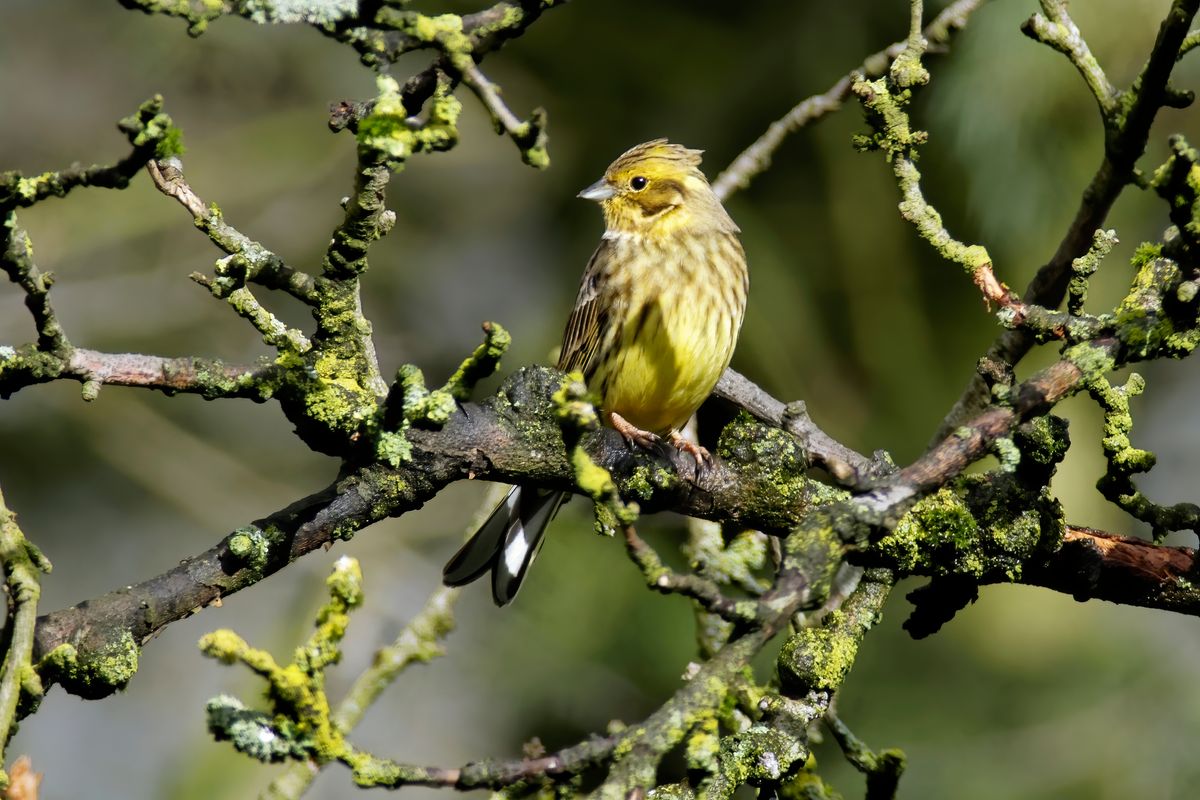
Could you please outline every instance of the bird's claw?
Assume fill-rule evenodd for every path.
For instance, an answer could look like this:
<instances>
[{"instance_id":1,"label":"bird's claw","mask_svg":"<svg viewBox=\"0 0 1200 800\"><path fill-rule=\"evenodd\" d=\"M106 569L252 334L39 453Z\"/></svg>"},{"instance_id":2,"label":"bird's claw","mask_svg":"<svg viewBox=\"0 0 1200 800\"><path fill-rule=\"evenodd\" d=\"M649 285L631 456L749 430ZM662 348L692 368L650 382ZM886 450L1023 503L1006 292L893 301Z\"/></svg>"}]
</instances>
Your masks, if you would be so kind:
<instances>
[{"instance_id":1,"label":"bird's claw","mask_svg":"<svg viewBox=\"0 0 1200 800\"><path fill-rule=\"evenodd\" d=\"M651 450L662 441L662 437L652 432L641 429L625 420L621 415L609 412L609 419L612 426L625 440L631 449L636 447ZM677 449L691 455L696 463L696 475L699 476L703 470L713 464L713 457L706 448L684 437L680 432L672 430L667 437L669 443Z\"/></svg>"},{"instance_id":2,"label":"bird's claw","mask_svg":"<svg viewBox=\"0 0 1200 800\"><path fill-rule=\"evenodd\" d=\"M676 448L693 456L697 463L697 474L702 467L710 466L713 462L713 457L707 449L700 445L686 438L677 431L672 431L669 437L670 443Z\"/></svg>"},{"instance_id":3,"label":"bird's claw","mask_svg":"<svg viewBox=\"0 0 1200 800\"><path fill-rule=\"evenodd\" d=\"M621 416L615 412L609 414L611 425L625 440L631 448L638 446L644 449L651 449L662 440L659 436L651 432L643 430L630 423Z\"/></svg>"}]
</instances>

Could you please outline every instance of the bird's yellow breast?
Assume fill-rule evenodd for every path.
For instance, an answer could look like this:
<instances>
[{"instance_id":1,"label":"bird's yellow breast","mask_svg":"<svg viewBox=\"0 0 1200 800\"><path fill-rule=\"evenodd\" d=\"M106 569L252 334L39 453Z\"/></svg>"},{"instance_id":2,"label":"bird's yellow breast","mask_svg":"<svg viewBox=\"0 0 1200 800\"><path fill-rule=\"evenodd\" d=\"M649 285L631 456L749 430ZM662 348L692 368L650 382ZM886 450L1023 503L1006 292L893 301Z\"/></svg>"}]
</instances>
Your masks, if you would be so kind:
<instances>
[{"instance_id":1,"label":"bird's yellow breast","mask_svg":"<svg viewBox=\"0 0 1200 800\"><path fill-rule=\"evenodd\" d=\"M616 413L643 430L664 434L682 427L708 396L732 358L745 307L745 274L724 274L731 260L742 265L741 259L714 259L715 242L701 242L657 263L653 276L642 275L641 302L625 312L613 358L599 370L592 384L600 392L602 409ZM700 276L697 272L721 269L722 275Z\"/></svg>"}]
</instances>

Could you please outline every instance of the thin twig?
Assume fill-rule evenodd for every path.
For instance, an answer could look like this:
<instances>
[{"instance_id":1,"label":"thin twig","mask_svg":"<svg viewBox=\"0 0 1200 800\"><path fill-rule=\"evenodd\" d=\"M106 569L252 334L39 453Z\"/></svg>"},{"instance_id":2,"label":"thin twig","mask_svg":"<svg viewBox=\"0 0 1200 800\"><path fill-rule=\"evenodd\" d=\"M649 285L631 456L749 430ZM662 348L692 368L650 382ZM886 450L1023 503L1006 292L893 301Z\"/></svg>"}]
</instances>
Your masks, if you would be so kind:
<instances>
[{"instance_id":1,"label":"thin twig","mask_svg":"<svg viewBox=\"0 0 1200 800\"><path fill-rule=\"evenodd\" d=\"M654 549L640 537L632 524L623 529L627 550L631 558L645 576L648 586L664 594L676 593L692 599L704 609L717 615L729 622L747 624L755 622L757 617L757 603L752 600L739 602L725 596L717 584L698 575L677 573L665 567Z\"/></svg>"},{"instance_id":2,"label":"thin twig","mask_svg":"<svg viewBox=\"0 0 1200 800\"><path fill-rule=\"evenodd\" d=\"M420 611L411 619L393 642L378 651L370 666L359 675L333 713L333 723L342 734L349 734L359 723L367 711L406 668L414 663L425 663L443 654L439 641L449 634L454 625L453 608L461 592L459 588L439 587L429 597ZM268 786L263 796L277 800L292 800L301 796L319 773L320 765L310 762L298 762ZM502 484L495 484L493 490L488 492L467 527L469 533L473 533L507 490ZM449 785L453 785L461 775L461 771L445 770L443 775Z\"/></svg>"},{"instance_id":3,"label":"thin twig","mask_svg":"<svg viewBox=\"0 0 1200 800\"><path fill-rule=\"evenodd\" d=\"M822 94L811 96L797 104L785 115L771 124L761 136L734 159L712 183L714 193L723 201L739 189L746 188L752 180L768 168L774 153L787 137L808 124L840 108L850 94L855 75L862 74L872 78L884 74L892 60L904 49L906 42L900 41L868 57L862 64L841 78ZM965 27L971 14L987 0L957 0L942 11L924 30L923 35L930 45L946 45L956 32Z\"/></svg>"},{"instance_id":4,"label":"thin twig","mask_svg":"<svg viewBox=\"0 0 1200 800\"><path fill-rule=\"evenodd\" d=\"M144 354L102 352L73 346L65 357L26 348L16 349L0 347L0 370L3 374L0 390L10 392L22 387L62 379L76 380L86 386L85 399L94 399L100 387L106 385L144 388L170 394L182 393L199 394L207 399L241 397L264 400L270 397L277 384L278 367L274 365L232 365L219 360L194 357L169 358Z\"/></svg>"},{"instance_id":5,"label":"thin twig","mask_svg":"<svg viewBox=\"0 0 1200 800\"><path fill-rule=\"evenodd\" d=\"M463 81L476 95L491 115L498 131L507 134L518 147L526 164L542 169L550 165L547 151L548 137L546 133L546 114L543 108L534 109L528 120L521 121L508 107L500 96L499 88L484 75L470 55L450 60L460 72Z\"/></svg>"},{"instance_id":6,"label":"thin twig","mask_svg":"<svg viewBox=\"0 0 1200 800\"><path fill-rule=\"evenodd\" d=\"M890 800L895 797L899 781L905 769L906 763L904 754L898 750L890 749L874 752L846 726L844 722L830 709L824 717L825 723L850 764L867 776L866 800Z\"/></svg>"},{"instance_id":7,"label":"thin twig","mask_svg":"<svg viewBox=\"0 0 1200 800\"><path fill-rule=\"evenodd\" d=\"M1144 151L1152 123L1163 106L1177 106L1179 98L1168 92L1168 82L1190 25L1200 6L1200 0L1174 0L1161 26L1149 58L1132 86L1120 93L1118 106L1125 108L1125 113L1107 118L1104 152L1099 166L1082 195L1080 205L1064 237L1049 262L1040 268L1021 296L1027 304L1055 308L1063 302L1072 273L1071 266L1075 259L1085 255L1092 245L1094 231L1102 227L1116 198L1135 177L1135 164ZM979 413L990 401L988 385L981 376L975 373L933 436L932 442L940 441L962 421ZM1020 361L1038 340L1032 331L1017 329L1003 332L988 349L986 357L1012 365Z\"/></svg>"},{"instance_id":8,"label":"thin twig","mask_svg":"<svg viewBox=\"0 0 1200 800\"><path fill-rule=\"evenodd\" d=\"M315 303L316 294L314 277L287 265L281 257L226 223L221 213L215 207L209 208L190 186L184 174L182 163L177 159L167 159L162 161L151 160L146 163L147 172L160 192L176 200L189 212L198 227L226 254L239 257L245 266L245 279L273 289L284 291L301 301L311 305Z\"/></svg>"},{"instance_id":9,"label":"thin twig","mask_svg":"<svg viewBox=\"0 0 1200 800\"><path fill-rule=\"evenodd\" d=\"M785 429L797 437L806 452L843 484L858 485L872 478L885 474L893 469L888 462L878 459L872 460L835 440L812 421L802 403L783 404L744 376L732 369L727 369L718 382L713 394L738 406L764 422Z\"/></svg>"},{"instance_id":10,"label":"thin twig","mask_svg":"<svg viewBox=\"0 0 1200 800\"><path fill-rule=\"evenodd\" d=\"M1117 93L1068 12L1066 0L1040 0L1044 15L1035 13L1022 25L1022 32L1064 54L1078 70L1097 102L1102 116L1106 120L1113 112L1117 97Z\"/></svg>"},{"instance_id":11,"label":"thin twig","mask_svg":"<svg viewBox=\"0 0 1200 800\"><path fill-rule=\"evenodd\" d=\"M27 232L17 226L15 212L9 211L0 227L6 233L0 245L0 265L11 281L19 286L25 293L25 304L33 319L38 335L37 343L39 351L54 354L61 357L69 351L71 346L51 306L49 292L54 281L53 274L40 271L32 259L32 247Z\"/></svg>"}]
</instances>

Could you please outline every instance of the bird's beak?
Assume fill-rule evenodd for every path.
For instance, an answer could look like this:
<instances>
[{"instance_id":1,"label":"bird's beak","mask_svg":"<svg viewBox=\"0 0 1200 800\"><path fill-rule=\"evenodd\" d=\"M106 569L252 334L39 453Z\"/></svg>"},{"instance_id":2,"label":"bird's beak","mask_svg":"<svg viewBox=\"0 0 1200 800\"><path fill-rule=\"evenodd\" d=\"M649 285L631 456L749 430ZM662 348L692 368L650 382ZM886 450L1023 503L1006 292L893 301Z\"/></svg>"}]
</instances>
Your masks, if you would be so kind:
<instances>
[{"instance_id":1,"label":"bird's beak","mask_svg":"<svg viewBox=\"0 0 1200 800\"><path fill-rule=\"evenodd\" d=\"M606 179L602 178L579 193L577 197L588 200L599 201L610 199L614 196L615 191L611 184L608 183Z\"/></svg>"}]
</instances>

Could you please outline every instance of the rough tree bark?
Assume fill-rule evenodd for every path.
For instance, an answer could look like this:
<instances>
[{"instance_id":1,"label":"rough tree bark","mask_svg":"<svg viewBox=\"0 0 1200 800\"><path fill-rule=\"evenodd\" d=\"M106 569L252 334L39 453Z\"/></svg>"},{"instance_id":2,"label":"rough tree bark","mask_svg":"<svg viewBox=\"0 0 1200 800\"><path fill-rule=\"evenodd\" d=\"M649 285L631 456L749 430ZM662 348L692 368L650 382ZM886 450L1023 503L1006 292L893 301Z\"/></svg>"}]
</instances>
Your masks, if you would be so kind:
<instances>
[{"instance_id":1,"label":"rough tree bark","mask_svg":"<svg viewBox=\"0 0 1200 800\"><path fill-rule=\"evenodd\" d=\"M224 15L307 26L355 50L379 75L376 97L335 106L330 127L356 137L355 185L319 270L310 274L242 233L194 192L178 160L179 132L156 97L121 122L130 153L113 165L70 168L33 177L0 173L1 267L23 294L37 334L29 344L0 346L0 395L52 381L78 381L87 400L109 385L276 403L305 445L340 462L335 482L235 531L167 572L68 608L36 615L42 557L0 499L0 546L10 605L0 690L0 742L54 683L81 697L101 699L123 687L137 673L139 650L165 627L266 578L313 550L418 508L455 480L487 479L582 493L595 500L597 526L619 532L651 589L688 596L695 606L702 655L677 692L644 720L550 754L452 767L421 767L365 752L350 741L361 712L407 664L435 657L453 622L454 590L440 590L335 709L324 691L324 676L361 598L361 576L352 560L340 560L313 635L284 666L231 631L215 631L201 643L207 655L248 666L269 685L267 710L250 709L233 697L215 697L208 709L211 733L260 760L297 763L267 794L298 797L320 766L340 761L362 787L421 785L621 797L730 796L742 785L796 797L830 796L809 760L812 729L823 722L867 781L868 798L893 797L905 760L897 751L871 752L831 711L832 702L898 577L927 575L907 626L914 637L932 634L989 583L1025 583L1072 595L1194 615L1200 612L1200 573L1193 550L1161 544L1168 531L1197 529L1196 505L1157 506L1138 491L1131 476L1151 469L1153 457L1131 445L1128 398L1143 390L1139 378L1114 387L1112 373L1139 362L1189 356L1200 341L1199 166L1196 152L1175 137L1170 159L1147 179L1137 169L1158 112L1192 102L1169 82L1174 64L1200 41L1188 33L1200 0L1174 0L1140 74L1126 90L1111 84L1060 0L1043 0L1022 31L1066 56L1095 97L1106 135L1103 158L1061 245L1021 296L1010 291L985 248L956 240L923 190L916 159L928 136L914 128L906 104L929 78L925 63L932 44L943 50L984 0L957 0L925 25L921 0L912 1L910 35L782 116L713 182L723 199L763 171L786 136L855 98L868 117L858 148L883 153L900 190L900 213L926 241L976 285L1005 328L923 456L898 468L883 454L866 457L823 433L799 403L785 404L731 370L715 392L724 418L713 466L700 470L686 453L631 452L614 432L599 428L582 388L547 368L521 368L488 398L470 400L475 384L494 371L509 339L497 324L484 325L484 341L444 386L431 390L413 366L384 381L360 298L371 246L396 222L386 203L390 180L411 157L453 148L464 86L531 167L548 165L545 111L514 114L479 65L561 3L505 0L471 14L430 16L384 0L356 4L121 1L131 9L183 18L195 36ZM123 188L144 173L224 254L213 274L191 276L241 316L275 352L261 365L105 352L74 346L51 304L51 277L39 268L17 212L84 187ZM1105 416L1106 498L1155 529L1153 542L1072 525L1050 489L1050 479L1071 444L1054 406L1080 392L1093 398ZM1139 248L1127 295L1103 314L1084 312L1087 285L1116 240L1102 225L1120 192L1141 181L1166 199L1162 240ZM637 515L668 509L693 517L690 573L672 571L636 531ZM258 286L281 290L313 311L312 330L290 328L254 295ZM1038 343L1057 350L1052 364L1017 382L1014 365ZM402 84L384 70L408 52L428 50L429 64ZM758 683L746 666L782 632L774 676ZM685 782L659 785L658 767L681 744L690 774ZM998 466L966 474L989 455Z\"/></svg>"}]
</instances>

